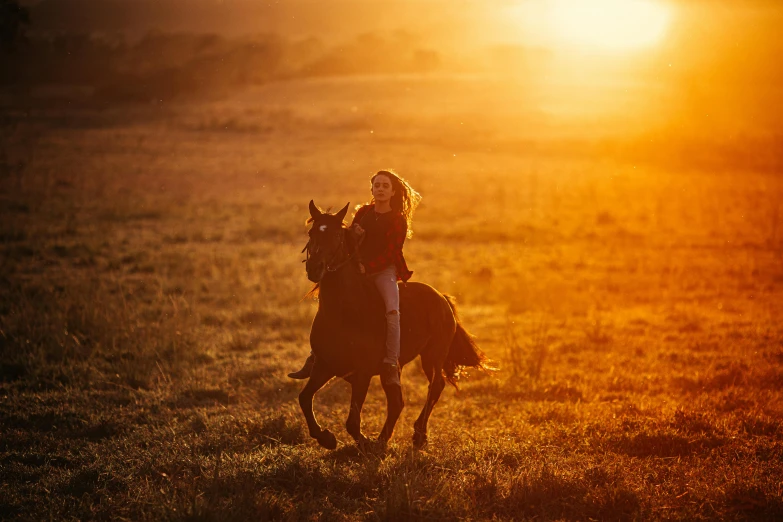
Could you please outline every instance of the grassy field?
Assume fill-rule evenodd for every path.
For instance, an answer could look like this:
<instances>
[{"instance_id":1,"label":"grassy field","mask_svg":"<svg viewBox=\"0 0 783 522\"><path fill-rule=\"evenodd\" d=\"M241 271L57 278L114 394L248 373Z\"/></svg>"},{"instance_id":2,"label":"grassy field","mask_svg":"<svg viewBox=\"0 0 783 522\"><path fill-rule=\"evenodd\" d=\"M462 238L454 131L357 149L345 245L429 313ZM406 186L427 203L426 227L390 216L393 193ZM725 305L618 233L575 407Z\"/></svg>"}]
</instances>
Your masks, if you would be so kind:
<instances>
[{"instance_id":1,"label":"grassy field","mask_svg":"<svg viewBox=\"0 0 783 522\"><path fill-rule=\"evenodd\" d=\"M0 519L280 520L633 520L672 519L778 520L783 518L783 179L775 168L740 162L720 148L640 148L640 137L578 141L579 127L508 101L495 87L464 78L444 84L416 77L403 80L322 80L271 84L222 101L99 109L78 104L5 108L0 233ZM388 448L361 454L342 427L348 414L349 386L335 380L316 396L316 415L341 441L336 451L323 450L308 437L296 398L302 383L285 378L307 356L309 325L318 304L301 298L310 289L301 262L308 200L334 209L368 200L370 173L392 166L425 196L404 251L416 278L458 297L464 323L501 370L492 375L472 373L444 393L430 424L430 444L423 452L411 449L412 425L426 396L426 380L415 361L402 372L406 407ZM385 414L385 397L375 379L364 410L365 432L378 433ZM601 122L588 113L582 121L591 137Z\"/></svg>"}]
</instances>

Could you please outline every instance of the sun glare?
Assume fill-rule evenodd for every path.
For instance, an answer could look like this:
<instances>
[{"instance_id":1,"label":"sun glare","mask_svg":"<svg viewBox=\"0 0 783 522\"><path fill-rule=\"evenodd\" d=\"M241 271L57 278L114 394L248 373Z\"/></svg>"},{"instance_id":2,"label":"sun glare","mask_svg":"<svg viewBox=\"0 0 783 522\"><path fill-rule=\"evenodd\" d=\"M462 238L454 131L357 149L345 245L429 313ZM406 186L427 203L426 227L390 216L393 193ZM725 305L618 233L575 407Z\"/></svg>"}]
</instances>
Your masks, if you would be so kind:
<instances>
[{"instance_id":1,"label":"sun glare","mask_svg":"<svg viewBox=\"0 0 783 522\"><path fill-rule=\"evenodd\" d=\"M587 48L615 51L633 50L651 46L659 42L665 34L670 16L668 8L660 3L650 0L550 0L548 12L549 24L554 36L560 43Z\"/></svg>"}]
</instances>

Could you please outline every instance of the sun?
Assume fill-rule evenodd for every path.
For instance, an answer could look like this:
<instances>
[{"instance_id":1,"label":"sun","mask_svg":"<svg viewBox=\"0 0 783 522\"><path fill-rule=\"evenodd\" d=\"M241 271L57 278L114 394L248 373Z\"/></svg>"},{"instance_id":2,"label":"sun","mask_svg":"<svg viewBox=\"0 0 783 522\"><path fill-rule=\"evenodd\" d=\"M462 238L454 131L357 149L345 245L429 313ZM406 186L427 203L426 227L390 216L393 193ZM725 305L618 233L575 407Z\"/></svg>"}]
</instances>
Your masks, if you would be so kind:
<instances>
[{"instance_id":1,"label":"sun","mask_svg":"<svg viewBox=\"0 0 783 522\"><path fill-rule=\"evenodd\" d=\"M652 46L660 42L666 32L669 22L670 15L668 7L652 0L548 0L546 12L547 22L552 32L551 36L561 44L589 49L598 49L608 51L634 50Z\"/></svg>"}]
</instances>

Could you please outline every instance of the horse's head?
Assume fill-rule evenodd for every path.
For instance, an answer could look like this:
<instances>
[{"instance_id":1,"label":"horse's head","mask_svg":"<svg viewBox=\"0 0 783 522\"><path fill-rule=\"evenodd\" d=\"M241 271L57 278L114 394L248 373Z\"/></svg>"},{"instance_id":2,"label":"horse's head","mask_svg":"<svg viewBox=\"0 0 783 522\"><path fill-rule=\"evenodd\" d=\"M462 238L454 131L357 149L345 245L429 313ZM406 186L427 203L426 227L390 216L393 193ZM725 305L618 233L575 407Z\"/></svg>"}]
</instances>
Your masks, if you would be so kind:
<instances>
[{"instance_id":1,"label":"horse's head","mask_svg":"<svg viewBox=\"0 0 783 522\"><path fill-rule=\"evenodd\" d=\"M311 199L309 206L311 217L312 225L309 231L309 241L305 248L307 252L306 267L307 275L309 280L316 283L320 282L326 271L333 271L346 262L349 255L347 251L346 236L343 220L348 210L349 203L335 214L321 212Z\"/></svg>"}]
</instances>

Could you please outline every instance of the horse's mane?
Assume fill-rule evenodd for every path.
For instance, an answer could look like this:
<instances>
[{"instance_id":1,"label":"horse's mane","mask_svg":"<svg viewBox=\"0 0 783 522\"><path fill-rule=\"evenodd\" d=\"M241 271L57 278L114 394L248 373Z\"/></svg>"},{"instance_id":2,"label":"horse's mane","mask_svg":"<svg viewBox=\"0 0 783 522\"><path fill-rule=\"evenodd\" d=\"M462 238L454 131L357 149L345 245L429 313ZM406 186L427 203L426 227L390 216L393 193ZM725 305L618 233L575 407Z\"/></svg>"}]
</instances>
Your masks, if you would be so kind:
<instances>
[{"instance_id":1,"label":"horse's mane","mask_svg":"<svg viewBox=\"0 0 783 522\"><path fill-rule=\"evenodd\" d=\"M305 300L306 299L311 298L314 300L318 300L320 289L320 285L319 283L315 283L313 287L303 296L300 302Z\"/></svg>"}]
</instances>

